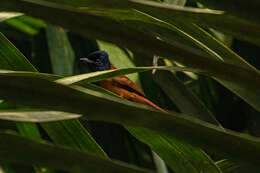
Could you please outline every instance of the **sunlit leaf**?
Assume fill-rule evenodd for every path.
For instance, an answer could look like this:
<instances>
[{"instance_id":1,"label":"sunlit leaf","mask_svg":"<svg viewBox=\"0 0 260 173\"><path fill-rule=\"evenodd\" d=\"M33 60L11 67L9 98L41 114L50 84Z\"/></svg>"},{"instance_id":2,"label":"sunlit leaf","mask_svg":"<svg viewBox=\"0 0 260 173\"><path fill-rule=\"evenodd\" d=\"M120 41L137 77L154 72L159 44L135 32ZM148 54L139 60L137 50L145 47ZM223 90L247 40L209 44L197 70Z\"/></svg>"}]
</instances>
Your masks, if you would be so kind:
<instances>
[{"instance_id":1,"label":"sunlit leaf","mask_svg":"<svg viewBox=\"0 0 260 173\"><path fill-rule=\"evenodd\" d=\"M42 122L55 121L59 120L72 119L79 118L80 116L81 115L69 113L64 112L50 111L31 111L33 110L27 111L21 111L5 110L1 110L0 113L0 119L7 120L19 121L30 122Z\"/></svg>"},{"instance_id":2,"label":"sunlit leaf","mask_svg":"<svg viewBox=\"0 0 260 173\"><path fill-rule=\"evenodd\" d=\"M0 22L1 22L7 19L19 16L24 15L22 13L10 12L0 12Z\"/></svg>"}]
</instances>

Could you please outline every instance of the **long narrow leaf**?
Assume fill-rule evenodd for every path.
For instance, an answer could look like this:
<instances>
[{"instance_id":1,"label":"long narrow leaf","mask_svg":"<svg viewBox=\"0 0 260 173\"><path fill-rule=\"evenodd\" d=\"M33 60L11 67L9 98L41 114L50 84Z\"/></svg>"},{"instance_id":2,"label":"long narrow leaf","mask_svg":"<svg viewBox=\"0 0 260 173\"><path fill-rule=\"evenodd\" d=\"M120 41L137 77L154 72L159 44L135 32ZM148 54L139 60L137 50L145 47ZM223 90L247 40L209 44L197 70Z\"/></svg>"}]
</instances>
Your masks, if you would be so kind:
<instances>
[{"instance_id":1,"label":"long narrow leaf","mask_svg":"<svg viewBox=\"0 0 260 173\"><path fill-rule=\"evenodd\" d=\"M140 32L107 18L91 15L87 13L87 9L80 9L62 5L60 4L47 3L46 1L37 1L37 4L32 2L17 0L8 1L4 0L0 7L4 7L10 10L16 10L29 13L31 15L45 19L50 22L61 25L70 29L81 33L89 37L101 39L113 42L129 48L133 50L143 52L150 55L157 55L171 58L191 68L194 68L207 73L208 75L212 75L220 80L235 93L245 100L256 109L260 111L259 96L260 94L258 89L260 85L259 80L260 76L259 73L254 70L240 67L227 63L221 63L217 60L201 56L194 52L191 52L184 47L176 45L173 46L146 33ZM208 15L220 17L216 12L209 12L214 14L208 14L208 10L187 9L177 8L177 12L176 15L183 14L187 17L193 16L198 17L195 19L201 22L205 21L210 22L220 21L225 25L225 29L229 27L222 19L207 21ZM165 19L168 19L167 15L172 13L176 8L169 7L169 10L166 6L140 1L130 1L133 7L137 6L140 10L144 10L149 14L148 9L154 11L154 15L157 15L162 12L166 15ZM258 31L255 26L243 26L244 21L236 28L245 29L251 29L253 28ZM257 36L258 32L248 31L243 31L241 35L247 35L254 33L253 38L258 38ZM47 11L51 14L51 17L45 13L39 11ZM102 5L112 5L110 1ZM67 20L62 20L65 14ZM203 15L197 16L198 11ZM82 22L81 18L84 18L86 22ZM192 10L192 15L188 12ZM122 6L125 6L129 1ZM119 1L123 3L126 1Z\"/></svg>"},{"instance_id":2,"label":"long narrow leaf","mask_svg":"<svg viewBox=\"0 0 260 173\"><path fill-rule=\"evenodd\" d=\"M187 71L194 71L196 70L186 68L182 68L169 66L152 66L150 67L140 67L122 68L118 69L110 70L95 72L79 75L74 76L70 77L67 77L57 80L58 83L67 84L65 85L73 84L77 83L78 84L87 82L88 83L100 81L105 79L109 77L113 77L123 75L134 73L147 71L155 69L160 70L168 70Z\"/></svg>"},{"instance_id":3,"label":"long narrow leaf","mask_svg":"<svg viewBox=\"0 0 260 173\"><path fill-rule=\"evenodd\" d=\"M185 85L180 82L171 72L166 72L160 71L155 74L155 80L158 84L169 96L176 104L181 111L181 112L195 117L201 120L217 125L221 127L219 123L202 102L192 93L185 86Z\"/></svg>"},{"instance_id":4,"label":"long narrow leaf","mask_svg":"<svg viewBox=\"0 0 260 173\"><path fill-rule=\"evenodd\" d=\"M100 156L107 157L106 153L101 149L91 136L80 124L78 120L74 120L71 124L65 122L49 123L42 124L42 125L53 140L57 143L64 145L68 145L73 147L78 148L84 151L88 151ZM0 67L5 69L9 69L29 71L37 71L18 50L0 33L0 56L1 60L0 63ZM36 124L28 124L17 123L18 128L24 135L32 137L33 134L37 133L37 128ZM22 72L15 75L29 76L33 77L32 76L50 80L52 81L61 77L54 75L37 73L27 72ZM10 71L2 71L2 73L7 73L12 76L16 73ZM35 114L30 114L32 115L26 118L32 120L36 118ZM73 135L77 135L77 140L69 140ZM39 117L41 115L38 115L38 121L45 117ZM62 116L70 117L71 115L67 114ZM53 120L58 117L55 116ZM14 116L12 119L14 120ZM37 140L38 138L34 138Z\"/></svg>"},{"instance_id":5,"label":"long narrow leaf","mask_svg":"<svg viewBox=\"0 0 260 173\"><path fill-rule=\"evenodd\" d=\"M10 69L29 71L34 71L36 70L29 62L0 32L0 56L1 60L0 67L6 69ZM37 125L33 123L17 122L16 125L18 130L21 135L28 137L37 141L42 139ZM14 113L12 117L11 117L9 113L9 116L5 118L10 118L13 120L15 119L19 119L18 115L16 113L16 117L14 117ZM34 166L34 169L39 171L39 173L43 170L37 166ZM46 173L51 173L52 171L48 169L46 169ZM12 56L12 59L8 58ZM21 116L21 113L18 114ZM31 118L33 117L30 117L31 121L32 120ZM22 118L23 119L26 117Z\"/></svg>"},{"instance_id":6,"label":"long narrow leaf","mask_svg":"<svg viewBox=\"0 0 260 173\"><path fill-rule=\"evenodd\" d=\"M86 172L98 172L105 171L109 173L118 173L122 172L129 173L147 173L152 171L147 170L132 166L124 163L116 162L104 159L82 152L63 147L59 147L54 145L43 142L38 142L21 137L17 135L2 133L0 133L0 158L1 162L17 163L19 164L32 165L36 164L37 165L46 166L55 169L62 170L70 172L77 172L81 173Z\"/></svg>"},{"instance_id":7,"label":"long narrow leaf","mask_svg":"<svg viewBox=\"0 0 260 173\"><path fill-rule=\"evenodd\" d=\"M18 111L10 110L0 110L0 119L7 120L26 122L42 122L55 121L62 120L79 118L81 116L77 114L68 113L64 112L50 111L40 111L34 110L36 111L30 110L16 110ZM34 132L34 130L30 129L29 130L30 133ZM22 125L21 123L18 127L18 130ZM38 134L37 136L39 137L40 135ZM25 125L29 125L28 123ZM22 128L21 131L23 130ZM26 133L25 131L24 134Z\"/></svg>"},{"instance_id":8,"label":"long narrow leaf","mask_svg":"<svg viewBox=\"0 0 260 173\"><path fill-rule=\"evenodd\" d=\"M124 126L131 134L139 140L151 147L153 151L154 160L158 171L162 171L163 173L167 172L167 168L165 164L167 164L174 172L179 173L186 172L193 173L197 173L202 172L205 170L212 172L220 173L221 172L207 154L200 149L196 147L192 147L192 146L186 143L181 142L177 140L173 140L169 138L161 136L152 132L147 129L142 129L135 127ZM119 49L116 45L104 43L98 43L104 46L100 48L107 51L110 55L110 60L112 64L116 67L134 67L133 63L129 63L130 59L133 58L131 55L126 56L126 54L119 50ZM96 87L91 89L104 93L112 94L101 88L96 86ZM155 96L157 96L157 92L153 91ZM111 95L119 97L118 95L113 94ZM149 93L145 93L149 97ZM208 116L207 114L203 116ZM99 78L98 76L95 77Z\"/></svg>"},{"instance_id":9,"label":"long narrow leaf","mask_svg":"<svg viewBox=\"0 0 260 173\"><path fill-rule=\"evenodd\" d=\"M1 22L8 19L22 15L22 13L8 12L0 12L0 22Z\"/></svg>"},{"instance_id":10,"label":"long narrow leaf","mask_svg":"<svg viewBox=\"0 0 260 173\"><path fill-rule=\"evenodd\" d=\"M64 76L72 75L73 71L74 64L74 60L75 56L71 46L68 40L66 33L62 28L54 26L49 25L46 30L48 43L49 50L52 67L53 73L56 74Z\"/></svg>"},{"instance_id":11,"label":"long narrow leaf","mask_svg":"<svg viewBox=\"0 0 260 173\"><path fill-rule=\"evenodd\" d=\"M41 124L48 134L56 143L61 145L65 145L85 151L93 153L98 156L109 158L106 154L89 133L82 125L79 120L72 120L68 121L64 121L45 123ZM72 75L74 67L74 52L68 39L66 32L61 28L53 26L47 26L47 34L49 49L50 56L52 64L52 70L55 74L65 76Z\"/></svg>"},{"instance_id":12,"label":"long narrow leaf","mask_svg":"<svg viewBox=\"0 0 260 173\"><path fill-rule=\"evenodd\" d=\"M90 120L114 122L126 125L136 126L149 128L166 135L185 141L208 151L220 154L220 153L237 161L238 160L258 166L258 154L260 149L259 146L259 139L240 134L226 130L220 129L215 126L209 124L187 116L177 114L172 112L170 115L152 110L146 106L126 101L98 93L76 86L69 87L46 80L33 77L14 76L10 77L6 74L0 74L0 80L1 88L0 96L26 105L48 109L65 111L83 114ZM16 84L17 80L24 82ZM96 109L97 106L103 109ZM38 88L38 86L42 86L40 90ZM120 115L124 113L124 117Z\"/></svg>"},{"instance_id":13,"label":"long narrow leaf","mask_svg":"<svg viewBox=\"0 0 260 173\"><path fill-rule=\"evenodd\" d=\"M259 23L260 17L259 19L259 14L260 4L258 0L242 1L244 0L231 0L227 1L223 0L216 1L212 0L196 0L206 5L211 8L216 9L227 11L227 12L237 16L238 16L248 19L246 20L251 20L255 22Z\"/></svg>"}]
</instances>

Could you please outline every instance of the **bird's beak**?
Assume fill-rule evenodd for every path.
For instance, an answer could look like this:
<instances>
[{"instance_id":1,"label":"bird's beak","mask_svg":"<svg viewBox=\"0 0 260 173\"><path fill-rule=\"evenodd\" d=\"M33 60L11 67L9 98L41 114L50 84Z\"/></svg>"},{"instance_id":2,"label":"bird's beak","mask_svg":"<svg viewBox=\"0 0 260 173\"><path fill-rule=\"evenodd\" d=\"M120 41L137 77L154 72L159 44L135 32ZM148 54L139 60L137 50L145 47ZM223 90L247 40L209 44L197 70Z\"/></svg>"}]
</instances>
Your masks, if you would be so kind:
<instances>
[{"instance_id":1,"label":"bird's beak","mask_svg":"<svg viewBox=\"0 0 260 173\"><path fill-rule=\"evenodd\" d=\"M93 61L87 58L80 58L80 61L84 61L91 64L95 64L95 61Z\"/></svg>"}]
</instances>

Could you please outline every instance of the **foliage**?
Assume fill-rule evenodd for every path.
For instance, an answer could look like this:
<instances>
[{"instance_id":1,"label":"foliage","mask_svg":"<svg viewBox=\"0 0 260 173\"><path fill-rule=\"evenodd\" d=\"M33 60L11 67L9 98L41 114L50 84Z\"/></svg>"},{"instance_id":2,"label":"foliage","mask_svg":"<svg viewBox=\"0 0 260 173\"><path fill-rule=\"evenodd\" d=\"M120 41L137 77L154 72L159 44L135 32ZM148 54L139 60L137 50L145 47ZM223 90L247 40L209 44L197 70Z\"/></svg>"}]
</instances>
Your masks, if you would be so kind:
<instances>
[{"instance_id":1,"label":"foliage","mask_svg":"<svg viewBox=\"0 0 260 173\"><path fill-rule=\"evenodd\" d=\"M92 0L36 0L32 1L22 0L1 0L0 9L0 93L1 102L0 107L0 164L4 172L110 172L163 172L172 171L178 173L192 173L211 172L215 173L258 172L260 163L260 143L258 131L260 104L260 74L258 70L260 63L257 59L260 42L259 3L255 0L244 3L242 0L232 1L197 0L193 1L179 0L155 1L141 0L114 0L110 1ZM168 113L160 112L150 107L128 101L95 85L95 82L119 75L127 75L142 88L150 100L167 110ZM99 48L109 53L111 62L119 69L83 74L79 74L78 60Z\"/></svg>"}]
</instances>

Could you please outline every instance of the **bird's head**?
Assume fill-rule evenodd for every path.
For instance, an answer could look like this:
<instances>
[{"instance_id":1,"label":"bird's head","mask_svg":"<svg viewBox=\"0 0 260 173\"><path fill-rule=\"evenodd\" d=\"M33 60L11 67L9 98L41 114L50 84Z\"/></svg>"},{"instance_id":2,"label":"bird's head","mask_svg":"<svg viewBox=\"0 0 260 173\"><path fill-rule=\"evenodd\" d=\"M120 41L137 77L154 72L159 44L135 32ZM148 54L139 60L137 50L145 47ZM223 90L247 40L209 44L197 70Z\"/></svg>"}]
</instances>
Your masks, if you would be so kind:
<instances>
[{"instance_id":1,"label":"bird's head","mask_svg":"<svg viewBox=\"0 0 260 173\"><path fill-rule=\"evenodd\" d=\"M109 70L111 66L109 59L109 56L107 52L105 51L95 51L88 55L87 57L83 58L80 59L80 66L84 67L85 65L89 65L88 66L92 72L99 71Z\"/></svg>"}]
</instances>

